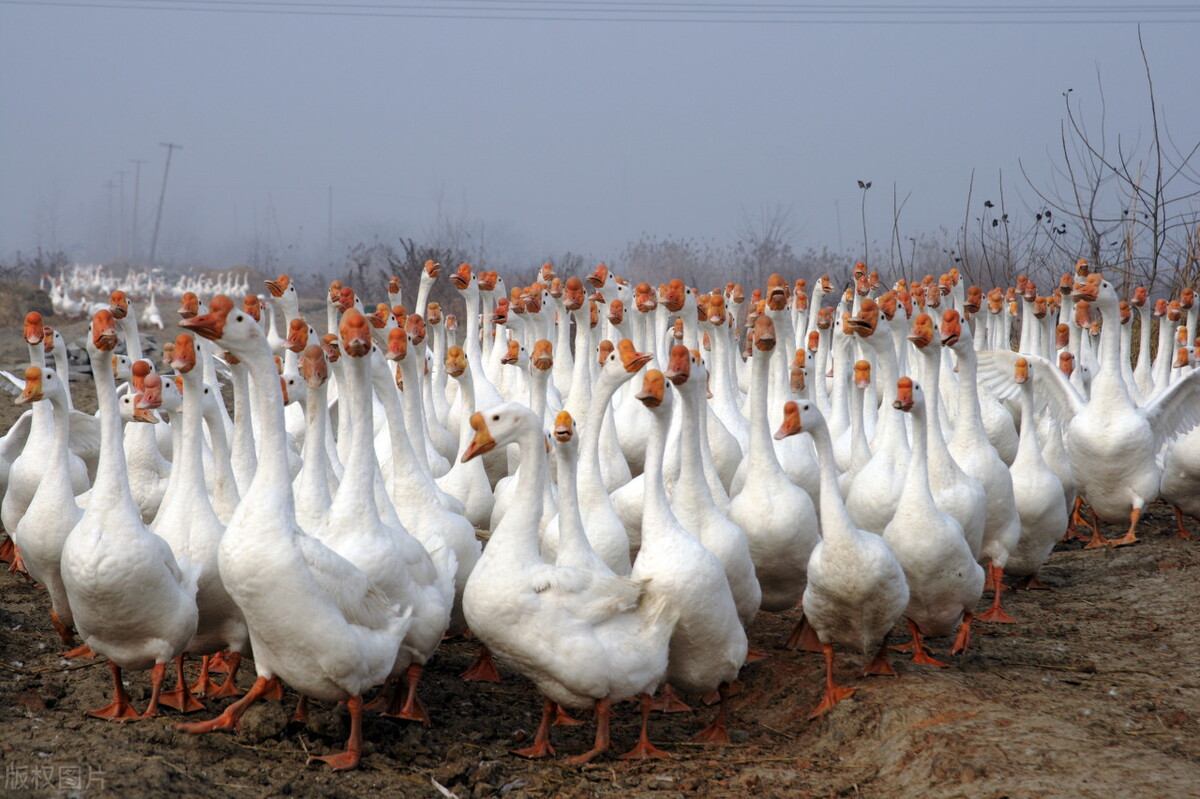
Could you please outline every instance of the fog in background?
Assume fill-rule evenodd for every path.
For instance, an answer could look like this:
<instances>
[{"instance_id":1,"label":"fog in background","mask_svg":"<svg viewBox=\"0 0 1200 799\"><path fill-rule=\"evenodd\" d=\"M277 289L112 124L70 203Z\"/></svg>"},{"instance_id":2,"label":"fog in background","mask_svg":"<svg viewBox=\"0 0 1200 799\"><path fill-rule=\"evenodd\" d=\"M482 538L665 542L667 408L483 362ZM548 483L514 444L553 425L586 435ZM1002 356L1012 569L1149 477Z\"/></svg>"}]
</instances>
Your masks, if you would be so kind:
<instances>
[{"instance_id":1,"label":"fog in background","mask_svg":"<svg viewBox=\"0 0 1200 799\"><path fill-rule=\"evenodd\" d=\"M862 256L865 219L870 250L939 234L948 241L1003 190L1008 215L1027 221L1044 205L1021 173L1046 192L1060 185L1065 94L1109 146L1144 147L1152 127L1138 22L1167 130L1185 151L1200 135L1195 48L1200 12L1177 6L947 5L936 15L913 3L835 4L538 2L352 3L146 2L20 3L0 0L0 259L43 247L83 262L148 259L169 141L174 144L156 250L156 262L173 269L251 264L264 269L323 270L356 244L452 236L469 256L495 268L530 265L571 252L588 262L619 261L634 241L677 239L723 246L772 221L791 247Z\"/></svg>"}]
</instances>

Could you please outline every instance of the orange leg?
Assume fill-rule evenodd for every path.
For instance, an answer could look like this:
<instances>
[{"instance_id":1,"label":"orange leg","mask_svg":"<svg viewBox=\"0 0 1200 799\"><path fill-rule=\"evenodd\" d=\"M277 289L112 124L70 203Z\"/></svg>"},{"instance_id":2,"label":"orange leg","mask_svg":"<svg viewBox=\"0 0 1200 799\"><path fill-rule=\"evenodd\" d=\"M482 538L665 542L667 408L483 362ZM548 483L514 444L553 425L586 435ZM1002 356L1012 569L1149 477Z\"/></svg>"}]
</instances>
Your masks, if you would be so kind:
<instances>
[{"instance_id":1,"label":"orange leg","mask_svg":"<svg viewBox=\"0 0 1200 799\"><path fill-rule=\"evenodd\" d=\"M305 724L308 719L308 696L300 694L293 714L290 720L291 723Z\"/></svg>"},{"instance_id":2,"label":"orange leg","mask_svg":"<svg viewBox=\"0 0 1200 799\"><path fill-rule=\"evenodd\" d=\"M691 712L690 706L680 700L669 683L663 685L660 699L654 704L654 709L664 713Z\"/></svg>"},{"instance_id":3,"label":"orange leg","mask_svg":"<svg viewBox=\"0 0 1200 799\"><path fill-rule=\"evenodd\" d=\"M807 621L806 617L802 616L785 643L786 648L792 650L800 649L807 652L821 652L821 645L819 639L811 626Z\"/></svg>"},{"instance_id":4,"label":"orange leg","mask_svg":"<svg viewBox=\"0 0 1200 799\"><path fill-rule=\"evenodd\" d=\"M12 539L6 535L0 543L0 561L7 563L12 563L16 557L15 548L15 544Z\"/></svg>"},{"instance_id":5,"label":"orange leg","mask_svg":"<svg viewBox=\"0 0 1200 799\"><path fill-rule=\"evenodd\" d=\"M584 722L571 716L569 713L561 704L555 703L555 717L553 722L553 726L581 726Z\"/></svg>"},{"instance_id":6,"label":"orange leg","mask_svg":"<svg viewBox=\"0 0 1200 799\"><path fill-rule=\"evenodd\" d=\"M398 695L398 678L393 677L389 677L374 699L364 705L364 710L371 711L377 711L381 713L387 713L388 709L398 704L397 693Z\"/></svg>"},{"instance_id":7,"label":"orange leg","mask_svg":"<svg viewBox=\"0 0 1200 799\"><path fill-rule=\"evenodd\" d=\"M210 679L212 656L202 656L199 677L190 687L192 694L198 697L215 697L220 687Z\"/></svg>"},{"instance_id":8,"label":"orange leg","mask_svg":"<svg viewBox=\"0 0 1200 799\"><path fill-rule=\"evenodd\" d=\"M1175 505L1174 509L1177 525L1177 534L1175 537L1178 539L1189 539L1192 537L1187 531L1184 524L1182 509Z\"/></svg>"},{"instance_id":9,"label":"orange leg","mask_svg":"<svg viewBox=\"0 0 1200 799\"><path fill-rule=\"evenodd\" d=\"M227 676L223 683L213 696L215 698L241 697L242 693L238 688L236 682L236 678L240 664L241 656L239 652L231 652L226 662Z\"/></svg>"},{"instance_id":10,"label":"orange leg","mask_svg":"<svg viewBox=\"0 0 1200 799\"><path fill-rule=\"evenodd\" d=\"M834 653L831 644L826 643L822 646L826 669L826 685L823 699L813 711L807 716L810 720L815 719L828 712L840 701L853 695L857 689L838 686L834 683L833 672Z\"/></svg>"},{"instance_id":11,"label":"orange leg","mask_svg":"<svg viewBox=\"0 0 1200 799\"><path fill-rule=\"evenodd\" d=\"M549 732L554 712L555 703L549 699L545 699L541 723L531 746L518 750L514 750L512 754L532 759L556 755L550 740Z\"/></svg>"},{"instance_id":12,"label":"orange leg","mask_svg":"<svg viewBox=\"0 0 1200 799\"><path fill-rule=\"evenodd\" d=\"M60 619L55 610L51 609L50 613L52 622L61 639L63 644L68 647L72 647L76 646L76 641L71 629L66 626Z\"/></svg>"},{"instance_id":13,"label":"orange leg","mask_svg":"<svg viewBox=\"0 0 1200 799\"><path fill-rule=\"evenodd\" d=\"M184 677L183 662L187 653L183 653L176 660L178 684L176 688L161 695L159 701L162 705L178 710L184 714L204 710L204 705L195 698L189 689Z\"/></svg>"},{"instance_id":14,"label":"orange leg","mask_svg":"<svg viewBox=\"0 0 1200 799\"><path fill-rule=\"evenodd\" d=\"M85 643L74 649L65 652L59 653L59 656L65 659L92 659L96 657L95 651Z\"/></svg>"},{"instance_id":15,"label":"orange leg","mask_svg":"<svg viewBox=\"0 0 1200 799\"><path fill-rule=\"evenodd\" d=\"M729 692L729 684L723 681L718 687L720 698L719 710L715 719L710 725L690 739L693 742L702 743L727 744L731 743L727 718L727 708Z\"/></svg>"},{"instance_id":16,"label":"orange leg","mask_svg":"<svg viewBox=\"0 0 1200 799\"><path fill-rule=\"evenodd\" d=\"M905 646L913 651L912 663L928 665L944 668L948 668L948 664L939 661L928 654L923 643L923 636L915 623L910 618L908 622L913 639L910 645Z\"/></svg>"},{"instance_id":17,"label":"orange leg","mask_svg":"<svg viewBox=\"0 0 1200 799\"><path fill-rule=\"evenodd\" d=\"M745 663L746 664L757 662L769 658L770 654L751 648L747 652Z\"/></svg>"},{"instance_id":18,"label":"orange leg","mask_svg":"<svg viewBox=\"0 0 1200 799\"><path fill-rule=\"evenodd\" d=\"M8 571L12 574L17 574L25 578L28 583L34 583L33 579L29 574L27 569L19 552L19 548L14 545L13 550L14 556Z\"/></svg>"},{"instance_id":19,"label":"orange leg","mask_svg":"<svg viewBox=\"0 0 1200 799\"><path fill-rule=\"evenodd\" d=\"M1092 534L1084 549L1090 549L1097 548L1109 545L1109 541L1100 535L1097 515L1093 509L1091 512L1091 525Z\"/></svg>"},{"instance_id":20,"label":"orange leg","mask_svg":"<svg viewBox=\"0 0 1200 799\"><path fill-rule=\"evenodd\" d=\"M280 682L278 678L268 678L259 676L252 687L243 697L227 707L219 716L208 721L176 724L176 729L188 734L200 734L215 731L234 731L240 729L239 725L240 717L251 704L271 692L272 688L280 690Z\"/></svg>"},{"instance_id":21,"label":"orange leg","mask_svg":"<svg viewBox=\"0 0 1200 799\"><path fill-rule=\"evenodd\" d=\"M567 758L568 762L574 764L583 764L589 762L597 756L608 750L611 744L609 731L611 711L611 703L609 698L603 698L595 701L596 719L596 735L592 749L585 753Z\"/></svg>"},{"instance_id":22,"label":"orange leg","mask_svg":"<svg viewBox=\"0 0 1200 799\"><path fill-rule=\"evenodd\" d=\"M1084 502L1082 496L1077 496L1074 503L1069 524L1070 527L1081 526L1085 527L1089 525L1081 513Z\"/></svg>"},{"instance_id":23,"label":"orange leg","mask_svg":"<svg viewBox=\"0 0 1200 799\"><path fill-rule=\"evenodd\" d=\"M159 707L161 700L162 688L162 684L165 678L165 664L157 662L151 671L152 691L150 700L147 708L139 718L153 718L159 716Z\"/></svg>"},{"instance_id":24,"label":"orange leg","mask_svg":"<svg viewBox=\"0 0 1200 799\"><path fill-rule=\"evenodd\" d=\"M350 732L345 751L331 755L310 757L306 763L310 765L315 762L320 762L329 765L333 771L340 771L353 770L358 766L362 753L362 699L361 694L348 698L346 703L350 714Z\"/></svg>"},{"instance_id":25,"label":"orange leg","mask_svg":"<svg viewBox=\"0 0 1200 799\"><path fill-rule=\"evenodd\" d=\"M875 675L876 676L896 676L896 672L889 662L888 657L888 647L885 640L881 645L876 655L867 665L862 672L861 676Z\"/></svg>"},{"instance_id":26,"label":"orange leg","mask_svg":"<svg viewBox=\"0 0 1200 799\"><path fill-rule=\"evenodd\" d=\"M745 687L741 680L735 679L729 683L728 688L727 697L733 697L742 693ZM717 704L721 699L720 691L712 691L702 696L702 701L707 705Z\"/></svg>"},{"instance_id":27,"label":"orange leg","mask_svg":"<svg viewBox=\"0 0 1200 799\"><path fill-rule=\"evenodd\" d=\"M226 659L226 654L230 650L223 650L211 656L209 667L209 671L214 674L227 672L229 669L229 664Z\"/></svg>"},{"instance_id":28,"label":"orange leg","mask_svg":"<svg viewBox=\"0 0 1200 799\"><path fill-rule=\"evenodd\" d=\"M988 611L978 617L982 621L996 623L1013 623L1017 621L1004 612L1001 607L1002 592L998 590L994 592L992 606ZM995 585L1002 585L1003 568L993 563L988 566L988 571Z\"/></svg>"},{"instance_id":29,"label":"orange leg","mask_svg":"<svg viewBox=\"0 0 1200 799\"><path fill-rule=\"evenodd\" d=\"M1121 538L1108 541L1107 543L1114 547L1129 546L1140 542L1140 539L1135 535L1135 530L1140 519L1141 511L1140 507L1135 507L1131 510L1130 517L1130 525L1128 531Z\"/></svg>"},{"instance_id":30,"label":"orange leg","mask_svg":"<svg viewBox=\"0 0 1200 799\"><path fill-rule=\"evenodd\" d=\"M277 701L282 702L283 696L282 681L275 677L268 686L262 698L269 701Z\"/></svg>"},{"instance_id":31,"label":"orange leg","mask_svg":"<svg viewBox=\"0 0 1200 799\"><path fill-rule=\"evenodd\" d=\"M619 756L619 759L654 759L670 757L670 754L654 746L650 741L648 735L648 725L651 712L654 708L654 702L650 694L644 693L639 697L639 701L642 720L638 742L633 749Z\"/></svg>"},{"instance_id":32,"label":"orange leg","mask_svg":"<svg viewBox=\"0 0 1200 799\"><path fill-rule=\"evenodd\" d=\"M971 637L970 626L974 616L970 613L965 613L954 645L951 650L951 654L954 655L965 653L968 649Z\"/></svg>"},{"instance_id":33,"label":"orange leg","mask_svg":"<svg viewBox=\"0 0 1200 799\"><path fill-rule=\"evenodd\" d=\"M425 708L416 693L423 669L420 664L413 663L408 668L406 672L408 687L405 700L400 707L390 707L383 715L395 718L417 721L427 728L430 727L431 722Z\"/></svg>"},{"instance_id":34,"label":"orange leg","mask_svg":"<svg viewBox=\"0 0 1200 799\"><path fill-rule=\"evenodd\" d=\"M85 712L90 716L110 721L124 721L136 719L138 715L129 702L129 697L122 683L122 669L110 660L110 667L113 678L113 701L105 707Z\"/></svg>"},{"instance_id":35,"label":"orange leg","mask_svg":"<svg viewBox=\"0 0 1200 799\"><path fill-rule=\"evenodd\" d=\"M463 680L472 681L500 682L500 676L492 656L488 648L485 644L481 649L476 660L461 676Z\"/></svg>"}]
</instances>

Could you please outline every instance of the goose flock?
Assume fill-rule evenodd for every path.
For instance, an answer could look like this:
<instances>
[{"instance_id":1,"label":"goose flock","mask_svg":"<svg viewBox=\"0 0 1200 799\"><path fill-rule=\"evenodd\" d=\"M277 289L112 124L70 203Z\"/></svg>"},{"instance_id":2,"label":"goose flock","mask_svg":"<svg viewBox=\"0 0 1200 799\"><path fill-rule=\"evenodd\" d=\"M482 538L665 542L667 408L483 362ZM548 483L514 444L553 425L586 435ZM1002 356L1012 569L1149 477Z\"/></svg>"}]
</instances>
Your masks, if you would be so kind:
<instances>
[{"instance_id":1,"label":"goose flock","mask_svg":"<svg viewBox=\"0 0 1200 799\"><path fill-rule=\"evenodd\" d=\"M5 380L29 408L0 442L0 518L8 535L0 555L47 589L52 623L73 657L105 656L113 674L113 702L88 714L115 722L206 709L201 700L236 699L210 720L177 724L187 734L235 729L249 704L295 690L303 719L309 698L346 705L351 731L344 751L314 759L338 770L355 768L362 754L362 715L370 710L429 725L419 691L423 668L445 637L471 633L483 646L465 679L499 679L494 658L531 680L545 701L541 724L524 757L552 756L551 727L572 709L595 708L595 745L570 761L587 762L608 750L615 703L636 699L642 718L639 740L622 758L661 757L648 728L653 711L685 707L678 694L721 701L716 716L697 741L729 742L729 706L742 666L764 655L749 649L746 630L759 613L804 608L791 644L823 653L827 675L813 719L855 692L834 680L834 646L868 657L862 674L893 674L885 639L904 620L914 662L943 668L926 639L950 636L952 655L968 649L973 622L1013 622L1001 605L1004 578L1029 588L1058 540L1077 535L1091 547L1134 544L1144 506L1160 497L1175 507L1179 528L1200 512L1200 379L1194 370L1197 305L1191 292L1152 305L1143 289L1126 301L1083 261L1045 297L1023 276L1009 289L966 288L957 272L886 286L860 263L843 292L828 277L791 284L777 274L749 297L734 282L705 294L680 280L632 285L604 268L562 280L547 263L531 285L507 288L499 274L462 265L449 276L465 307L458 319L428 299L441 265L426 263L411 314L393 277L373 307L353 287L331 284L323 321L302 315L296 286L287 274L266 282L269 297L182 291L177 334L156 363L144 357L134 296L155 297L152 277L92 306L85 342L99 410L87 415L73 408L64 339L32 311L22 328L31 365ZM138 713L123 685L124 670L151 671L150 705ZM56 307L97 273L55 280ZM243 657L251 657L256 680L244 695L236 682ZM1129 525L1120 539L1101 538L1097 521ZM185 681L184 659L201 657L199 679ZM985 590L992 590L991 607L975 613Z\"/></svg>"}]
</instances>

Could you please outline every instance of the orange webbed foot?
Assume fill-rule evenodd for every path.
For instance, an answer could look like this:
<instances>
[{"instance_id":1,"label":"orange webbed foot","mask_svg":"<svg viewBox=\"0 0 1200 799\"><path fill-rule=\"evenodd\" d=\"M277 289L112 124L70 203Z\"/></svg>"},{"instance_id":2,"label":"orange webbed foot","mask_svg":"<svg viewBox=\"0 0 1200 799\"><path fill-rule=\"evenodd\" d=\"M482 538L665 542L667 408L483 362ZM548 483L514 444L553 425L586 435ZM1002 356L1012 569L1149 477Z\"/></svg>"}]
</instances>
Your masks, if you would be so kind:
<instances>
[{"instance_id":1,"label":"orange webbed foot","mask_svg":"<svg viewBox=\"0 0 1200 799\"><path fill-rule=\"evenodd\" d=\"M481 650L475 662L465 671L461 675L462 680L473 681L500 682L500 675L489 649L485 645Z\"/></svg>"},{"instance_id":2,"label":"orange webbed foot","mask_svg":"<svg viewBox=\"0 0 1200 799\"><path fill-rule=\"evenodd\" d=\"M680 700L669 683L664 685L659 699L653 703L652 709L665 713L691 712L692 708L688 705Z\"/></svg>"}]
</instances>

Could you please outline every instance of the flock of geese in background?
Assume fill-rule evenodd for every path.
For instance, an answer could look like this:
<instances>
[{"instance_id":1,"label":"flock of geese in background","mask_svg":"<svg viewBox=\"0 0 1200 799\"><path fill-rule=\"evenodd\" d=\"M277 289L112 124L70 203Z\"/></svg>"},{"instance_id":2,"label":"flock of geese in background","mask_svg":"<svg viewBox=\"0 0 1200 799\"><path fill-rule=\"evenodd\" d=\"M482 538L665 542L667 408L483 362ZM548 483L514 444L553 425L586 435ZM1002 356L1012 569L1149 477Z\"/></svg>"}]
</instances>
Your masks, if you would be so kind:
<instances>
[{"instance_id":1,"label":"flock of geese in background","mask_svg":"<svg viewBox=\"0 0 1200 799\"><path fill-rule=\"evenodd\" d=\"M53 623L73 657L103 655L112 664L113 702L88 714L117 722L205 707L196 698L239 697L212 720L177 725L187 734L234 729L250 703L295 689L303 719L308 698L346 704L352 727L345 751L316 759L338 770L356 767L362 752L363 694L384 685L372 705L390 716L430 723L417 692L422 670L445 636L470 632L484 645L467 679L498 679L492 655L531 680L545 700L541 726L522 756L552 756L551 729L572 708L595 707L595 746L570 760L584 763L608 749L612 703L640 701L640 740L624 757L658 757L646 726L653 710L684 707L675 692L721 700L715 719L696 739L729 741L727 701L750 651L745 630L759 612L804 608L793 642L824 653L827 677L815 718L855 691L834 682L834 645L871 657L863 674L892 674L885 636L906 618L914 662L939 666L924 638L954 635L953 654L968 649L972 620L1012 622L1001 606L1004 575L1029 588L1055 543L1083 528L1088 547L1133 544L1145 504L1162 497L1182 516L1200 514L1200 379L1192 369L1198 305L1189 289L1176 302L1151 304L1140 288L1128 303L1083 261L1046 297L1025 277L1006 291L963 287L957 272L885 288L859 263L846 289L773 275L748 301L738 284L704 294L682 282L631 285L601 266L585 278L560 279L546 263L532 285L507 289L498 274L463 265L449 276L466 306L460 320L427 299L441 266L427 262L409 314L396 277L373 308L350 286L331 285L322 334L301 314L296 285L285 275L266 283L271 298L201 295L181 282L180 332L155 364L144 357L131 290L115 290L102 306L71 300L67 280L51 281L56 309L92 319L86 341L99 412L73 410L65 340L31 312L24 322L31 366L9 381L29 409L0 442L4 557L48 589ZM121 670L152 670L152 699L140 715L130 704ZM151 297L143 322L163 326L150 278L132 276L127 286ZM244 695L234 682L242 655L250 655L258 678ZM1095 519L1130 524L1120 539L1102 539ZM203 656L199 680L184 680L184 653ZM973 615L987 583L994 595L988 611ZM1133 315L1141 318L1136 360L1132 352ZM232 385L232 417L220 393L224 381ZM172 661L179 685L162 690Z\"/></svg>"}]
</instances>

